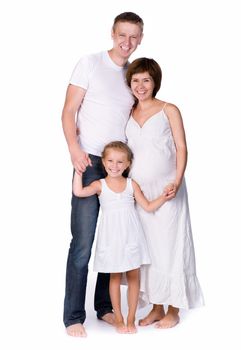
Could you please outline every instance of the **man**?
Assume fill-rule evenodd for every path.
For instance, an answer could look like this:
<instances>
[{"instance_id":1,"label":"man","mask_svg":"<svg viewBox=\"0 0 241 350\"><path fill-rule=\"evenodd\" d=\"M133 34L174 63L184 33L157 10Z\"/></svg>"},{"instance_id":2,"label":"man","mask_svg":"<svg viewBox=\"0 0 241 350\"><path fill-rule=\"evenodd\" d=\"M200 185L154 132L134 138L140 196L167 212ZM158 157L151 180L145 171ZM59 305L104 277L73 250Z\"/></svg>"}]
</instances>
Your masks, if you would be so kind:
<instances>
[{"instance_id":1,"label":"man","mask_svg":"<svg viewBox=\"0 0 241 350\"><path fill-rule=\"evenodd\" d=\"M85 185L104 176L101 164L101 151L108 142L116 140L125 141L125 128L133 102L133 98L125 83L125 74L128 59L141 42L143 34L143 20L133 12L125 12L115 18L112 31L113 46L111 50L98 53L81 58L74 70L67 91L62 117L63 128L73 165L76 172L83 173L83 184ZM78 198L73 195L72 200L71 225L72 237L68 257L66 277L66 290L64 308L64 321L68 335L83 337L87 335L83 324L86 317L85 302L88 267L95 232L99 209L99 204L97 196L85 198ZM109 274L98 273L95 294L95 309L99 318L113 325L114 321L109 293ZM80 135L76 136L76 118L77 114L77 125Z\"/></svg>"}]
</instances>

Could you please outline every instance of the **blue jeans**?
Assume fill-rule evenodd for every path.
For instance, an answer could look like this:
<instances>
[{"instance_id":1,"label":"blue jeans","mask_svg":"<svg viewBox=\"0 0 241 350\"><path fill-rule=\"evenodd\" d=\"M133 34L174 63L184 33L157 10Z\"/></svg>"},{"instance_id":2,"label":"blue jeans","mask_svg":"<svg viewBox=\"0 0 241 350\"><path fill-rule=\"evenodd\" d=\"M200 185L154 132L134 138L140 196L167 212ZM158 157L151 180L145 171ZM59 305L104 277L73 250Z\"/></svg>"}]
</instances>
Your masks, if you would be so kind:
<instances>
[{"instance_id":1,"label":"blue jeans","mask_svg":"<svg viewBox=\"0 0 241 350\"><path fill-rule=\"evenodd\" d=\"M90 259L91 253L99 210L99 201L97 195L84 198L80 198L73 195L72 200L71 225L72 238L68 255L66 275L66 287L64 305L64 323L66 327L78 323L84 323L86 317L85 304L86 290L88 270L88 264ZM109 292L109 282L110 274L98 273L95 292L95 300L94 305L97 313L97 317L100 318L107 313L112 311L112 307ZM101 162L101 158L97 156L89 155L92 162L92 167L88 167L83 176L83 185L87 185L96 180L105 177Z\"/></svg>"}]
</instances>

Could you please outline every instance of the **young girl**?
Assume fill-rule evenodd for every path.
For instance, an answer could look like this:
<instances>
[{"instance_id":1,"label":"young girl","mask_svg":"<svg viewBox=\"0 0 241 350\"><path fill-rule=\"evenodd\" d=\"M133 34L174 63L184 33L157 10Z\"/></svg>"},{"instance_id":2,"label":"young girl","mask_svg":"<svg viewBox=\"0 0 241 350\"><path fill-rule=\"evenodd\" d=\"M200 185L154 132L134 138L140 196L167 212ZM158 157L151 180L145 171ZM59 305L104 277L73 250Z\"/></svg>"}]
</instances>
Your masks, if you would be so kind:
<instances>
[{"instance_id":1,"label":"young girl","mask_svg":"<svg viewBox=\"0 0 241 350\"><path fill-rule=\"evenodd\" d=\"M117 141L106 145L102 154L102 161L107 175L105 179L101 179L93 182L88 186L82 187L82 177L75 172L73 182L73 193L77 196L82 197L86 197L98 194L102 211L101 221L100 222L94 262L94 270L98 272L107 273L111 273L110 278L110 295L114 312L116 330L120 333L134 333L137 331L135 325L135 316L139 294L139 269L141 265L150 264L150 260L144 236L135 207L135 201L145 210L149 212L154 211L167 201L173 198L173 193L168 190L164 191L159 197L152 201L148 201L144 196L139 186L135 181L123 176L127 173L133 158L133 154L127 145L121 142ZM128 285L128 310L127 324L125 324L121 310L121 304L120 287L122 275L125 271Z\"/></svg>"}]
</instances>

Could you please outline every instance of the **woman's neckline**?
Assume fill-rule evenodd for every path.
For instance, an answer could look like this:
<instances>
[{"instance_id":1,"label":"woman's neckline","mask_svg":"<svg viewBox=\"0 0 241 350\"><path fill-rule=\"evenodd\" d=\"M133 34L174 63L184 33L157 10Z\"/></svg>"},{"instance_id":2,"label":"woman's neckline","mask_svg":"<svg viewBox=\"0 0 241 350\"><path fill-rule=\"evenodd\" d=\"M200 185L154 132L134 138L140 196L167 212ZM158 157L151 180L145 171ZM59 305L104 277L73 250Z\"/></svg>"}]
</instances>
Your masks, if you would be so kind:
<instances>
[{"instance_id":1,"label":"woman's neckline","mask_svg":"<svg viewBox=\"0 0 241 350\"><path fill-rule=\"evenodd\" d=\"M141 130L144 127L147 122L151 120L158 115L162 113L166 116L166 115L164 111L163 106L162 109L153 114L145 120L143 124L141 126L139 123L134 117L131 113L131 117L134 121L139 127Z\"/></svg>"}]
</instances>

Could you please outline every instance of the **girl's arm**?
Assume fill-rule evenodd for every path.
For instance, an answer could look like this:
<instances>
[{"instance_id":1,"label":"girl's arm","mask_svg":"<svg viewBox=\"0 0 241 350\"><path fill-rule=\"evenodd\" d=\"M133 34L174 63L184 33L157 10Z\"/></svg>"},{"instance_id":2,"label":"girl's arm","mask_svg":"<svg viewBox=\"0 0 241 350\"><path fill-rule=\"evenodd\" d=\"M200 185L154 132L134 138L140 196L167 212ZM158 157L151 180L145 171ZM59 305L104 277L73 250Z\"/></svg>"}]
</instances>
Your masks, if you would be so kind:
<instances>
[{"instance_id":1,"label":"girl's arm","mask_svg":"<svg viewBox=\"0 0 241 350\"><path fill-rule=\"evenodd\" d=\"M165 111L168 117L173 137L176 148L176 178L174 182L174 184L176 188L175 193L178 189L181 184L184 174L186 168L187 160L187 147L186 143L185 132L182 119L181 114L179 110L176 106L172 104L168 104L165 108Z\"/></svg>"},{"instance_id":2,"label":"girl's arm","mask_svg":"<svg viewBox=\"0 0 241 350\"><path fill-rule=\"evenodd\" d=\"M98 196L101 192L101 184L99 180L92 182L90 185L83 187L82 182L82 174L78 174L75 170L75 172L73 180L73 192L75 196L80 197L88 197L98 193Z\"/></svg>"},{"instance_id":3,"label":"girl's arm","mask_svg":"<svg viewBox=\"0 0 241 350\"><path fill-rule=\"evenodd\" d=\"M132 183L134 191L134 196L136 201L144 210L148 212L152 212L156 210L161 206L168 200L172 199L176 195L172 194L169 194L165 192L162 193L159 197L154 200L150 201L147 200L140 188L138 184L133 180L132 179Z\"/></svg>"}]
</instances>

